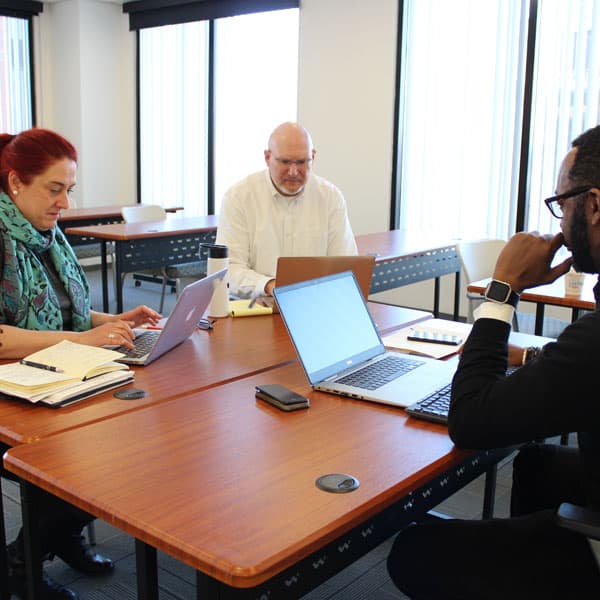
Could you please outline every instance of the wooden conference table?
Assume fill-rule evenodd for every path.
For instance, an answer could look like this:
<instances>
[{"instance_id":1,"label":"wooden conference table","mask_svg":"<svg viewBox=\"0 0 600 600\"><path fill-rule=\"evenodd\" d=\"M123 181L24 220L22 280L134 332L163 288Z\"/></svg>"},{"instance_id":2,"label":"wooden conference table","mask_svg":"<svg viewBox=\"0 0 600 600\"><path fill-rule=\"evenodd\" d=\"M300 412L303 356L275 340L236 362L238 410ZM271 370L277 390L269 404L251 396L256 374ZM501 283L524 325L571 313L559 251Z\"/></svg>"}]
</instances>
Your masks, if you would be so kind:
<instances>
[{"instance_id":1,"label":"wooden conference table","mask_svg":"<svg viewBox=\"0 0 600 600\"><path fill-rule=\"evenodd\" d=\"M444 426L411 419L396 408L311 391L299 364L293 362L277 368L96 423L9 450L5 459L6 467L21 478L26 539L34 578L42 577L35 518L37 486L113 524L136 538L138 598L158 599L156 550L160 550L197 569L197 598L293 598L301 595L355 560L497 463L508 450L477 452L455 449ZM310 397L310 409L287 414L254 399L255 384L278 382ZM332 493L316 488L317 478L334 472L357 478L360 487L350 493Z\"/></svg>"},{"instance_id":2,"label":"wooden conference table","mask_svg":"<svg viewBox=\"0 0 600 600\"><path fill-rule=\"evenodd\" d=\"M0 399L0 441L10 446L31 443L70 430L174 399L252 374L261 373L270 368L296 361L296 355L280 315L268 315L259 317L218 319L212 331L197 331L189 339L147 367L135 367L135 380L132 386L147 391L147 397L135 400L123 400L115 398L112 391L107 392L59 409L33 405L23 402ZM429 318L431 314L421 311L369 302L369 308L380 333L384 334L403 324L412 324ZM4 555L0 553L0 581L6 581L6 566L3 562ZM3 519L0 523L0 547L4 547L4 534ZM3 515L2 497L0 493L0 515ZM2 598L2 587L0 583L0 598Z\"/></svg>"},{"instance_id":3,"label":"wooden conference table","mask_svg":"<svg viewBox=\"0 0 600 600\"><path fill-rule=\"evenodd\" d=\"M98 418L9 451L5 463L10 470L35 486L23 485L24 522L35 575L41 575L41 564L35 542L36 486L48 491L112 523L136 538L138 598L157 598L156 549L161 550L197 569L198 597L297 597L350 563L485 471L489 471L509 450L477 452L454 449L444 426L413 420L396 408L311 392L299 362L291 360L244 377L231 377L223 386L208 386L123 412L113 418ZM311 409L285 414L254 399L255 384L279 382L311 398ZM330 494L314 487L318 476L338 472L358 478L360 488L348 494ZM282 326L279 315L219 321L233 328L246 323L272 327L277 336ZM259 335L235 340L242 361L251 353L260 354L255 341L268 338L268 328ZM374 305L386 318L402 308ZM271 341L282 349L280 360L285 359L290 344ZM197 360L188 359L184 365L189 377ZM148 380L150 396L154 378ZM162 366L168 369L167 355Z\"/></svg>"},{"instance_id":4,"label":"wooden conference table","mask_svg":"<svg viewBox=\"0 0 600 600\"><path fill-rule=\"evenodd\" d=\"M203 217L185 218L176 218L160 223L121 224L67 227L66 232L70 238L99 239L102 243L103 310L108 312L108 281L106 255L106 244L111 241L115 243L115 259L118 282L122 272L131 272L198 260L198 247L200 242L215 242L218 216L212 215ZM460 263L454 242L428 238L406 230L393 230L379 233L355 236L360 255L376 255L371 293L382 292L426 280L435 279L433 315L439 317L440 297L440 278L447 274L455 273L454 300L454 320L459 318ZM122 312L122 289L117 285L116 312Z\"/></svg>"},{"instance_id":5,"label":"wooden conference table","mask_svg":"<svg viewBox=\"0 0 600 600\"><path fill-rule=\"evenodd\" d=\"M72 227L66 228L66 234L71 238L78 236L88 239L93 238L100 241L102 245L101 259L102 265L103 309L107 313L109 309L107 257L107 242L115 242L115 275L118 282L122 280L121 274L192 262L199 261L199 244L214 242L216 238L216 232L218 217L214 215L209 216L172 218L163 221ZM122 312L123 308L122 289L121 285L117 285L116 294L116 313Z\"/></svg>"},{"instance_id":6,"label":"wooden conference table","mask_svg":"<svg viewBox=\"0 0 600 600\"><path fill-rule=\"evenodd\" d=\"M565 294L565 277L561 276L557 280L550 284L528 289L521 293L520 297L521 301L532 302L536 304L535 335L543 335L545 306L549 305L572 308L572 322L577 319L581 310L591 311L595 310L595 301L593 289L598 280L597 276L586 274L585 280L581 294L577 296ZM467 291L482 294L491 279L487 278L468 284Z\"/></svg>"},{"instance_id":7,"label":"wooden conference table","mask_svg":"<svg viewBox=\"0 0 600 600\"><path fill-rule=\"evenodd\" d=\"M78 227L102 224L110 224L123 222L122 211L121 213L122 205L106 205L102 206L62 209L58 223L63 231L70 227ZM84 245L98 243L97 239L78 236L71 237L67 233L67 237L72 245ZM171 207L163 209L168 213L174 213L183 210L183 207Z\"/></svg>"},{"instance_id":8,"label":"wooden conference table","mask_svg":"<svg viewBox=\"0 0 600 600\"><path fill-rule=\"evenodd\" d=\"M202 390L296 360L296 354L280 315L267 315L254 317L218 319L211 331L197 330L189 339L146 367L132 367L136 378L131 386L147 390L147 397L135 400L118 400L111 391L59 409L39 406L24 402L0 399L0 442L12 446L33 442L53 434L171 399ZM430 313L407 308L369 302L369 309L381 335L399 327L423 321L431 317Z\"/></svg>"}]
</instances>

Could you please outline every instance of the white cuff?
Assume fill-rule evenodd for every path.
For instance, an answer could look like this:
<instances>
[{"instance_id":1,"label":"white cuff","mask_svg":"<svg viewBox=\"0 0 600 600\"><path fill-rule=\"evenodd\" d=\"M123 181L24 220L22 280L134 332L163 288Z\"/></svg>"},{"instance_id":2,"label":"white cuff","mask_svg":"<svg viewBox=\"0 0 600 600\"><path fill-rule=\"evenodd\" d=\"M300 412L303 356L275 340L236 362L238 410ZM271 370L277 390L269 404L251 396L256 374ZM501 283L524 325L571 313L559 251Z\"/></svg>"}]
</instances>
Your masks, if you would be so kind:
<instances>
[{"instance_id":1,"label":"white cuff","mask_svg":"<svg viewBox=\"0 0 600 600\"><path fill-rule=\"evenodd\" d=\"M475 320L482 318L489 318L504 321L510 325L512 322L515 309L511 304L502 304L490 301L486 301L474 310L474 316Z\"/></svg>"}]
</instances>

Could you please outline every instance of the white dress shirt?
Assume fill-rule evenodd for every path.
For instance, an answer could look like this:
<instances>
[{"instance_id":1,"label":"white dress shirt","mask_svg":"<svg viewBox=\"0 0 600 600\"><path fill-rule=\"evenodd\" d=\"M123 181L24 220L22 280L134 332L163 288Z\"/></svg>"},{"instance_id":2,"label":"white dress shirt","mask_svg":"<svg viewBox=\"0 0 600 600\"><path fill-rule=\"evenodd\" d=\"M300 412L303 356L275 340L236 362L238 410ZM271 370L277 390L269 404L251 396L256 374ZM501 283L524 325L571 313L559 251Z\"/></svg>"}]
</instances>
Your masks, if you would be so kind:
<instances>
[{"instance_id":1,"label":"white dress shirt","mask_svg":"<svg viewBox=\"0 0 600 600\"><path fill-rule=\"evenodd\" d=\"M263 293L266 283L275 277L277 259L281 256L314 256L357 255L357 247L349 222L345 201L339 189L326 180L311 173L304 189L299 195L291 197L281 195L273 185L267 169L250 175L230 188L226 193L223 200L217 233L217 243L226 245L229 249L230 293L242 298Z\"/></svg>"}]
</instances>

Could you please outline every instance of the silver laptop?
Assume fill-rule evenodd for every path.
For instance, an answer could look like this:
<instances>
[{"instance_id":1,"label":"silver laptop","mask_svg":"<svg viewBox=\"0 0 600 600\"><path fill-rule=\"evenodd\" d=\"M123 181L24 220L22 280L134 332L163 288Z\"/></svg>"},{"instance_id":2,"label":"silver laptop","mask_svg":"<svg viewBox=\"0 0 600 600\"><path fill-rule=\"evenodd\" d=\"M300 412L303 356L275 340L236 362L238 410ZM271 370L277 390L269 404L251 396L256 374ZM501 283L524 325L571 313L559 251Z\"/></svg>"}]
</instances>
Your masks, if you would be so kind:
<instances>
[{"instance_id":1,"label":"silver laptop","mask_svg":"<svg viewBox=\"0 0 600 600\"><path fill-rule=\"evenodd\" d=\"M144 331L136 337L133 344L137 347L132 351L124 347L117 348L118 352L127 353L119 362L135 365L147 365L187 339L192 334L210 302L215 289L227 273L227 269L222 269L185 287L179 296L162 330L158 331L150 330Z\"/></svg>"},{"instance_id":2,"label":"silver laptop","mask_svg":"<svg viewBox=\"0 0 600 600\"><path fill-rule=\"evenodd\" d=\"M352 272L348 271L342 273L275 288L274 292L281 314L309 381L315 389L345 396L403 407L410 405L449 383L456 368L456 360L444 361L386 351Z\"/></svg>"}]
</instances>

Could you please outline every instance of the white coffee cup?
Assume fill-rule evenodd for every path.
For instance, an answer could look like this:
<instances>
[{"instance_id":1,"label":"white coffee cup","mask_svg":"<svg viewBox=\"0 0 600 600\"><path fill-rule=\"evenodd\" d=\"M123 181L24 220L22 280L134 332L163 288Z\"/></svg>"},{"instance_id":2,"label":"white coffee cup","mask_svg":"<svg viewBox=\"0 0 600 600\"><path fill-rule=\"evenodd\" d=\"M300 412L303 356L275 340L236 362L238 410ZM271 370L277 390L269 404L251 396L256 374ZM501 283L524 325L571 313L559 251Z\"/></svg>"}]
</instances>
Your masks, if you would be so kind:
<instances>
[{"instance_id":1,"label":"white coffee cup","mask_svg":"<svg viewBox=\"0 0 600 600\"><path fill-rule=\"evenodd\" d=\"M580 296L582 292L585 279L585 273L581 272L578 272L572 269L565 274L565 294L568 296Z\"/></svg>"}]
</instances>

